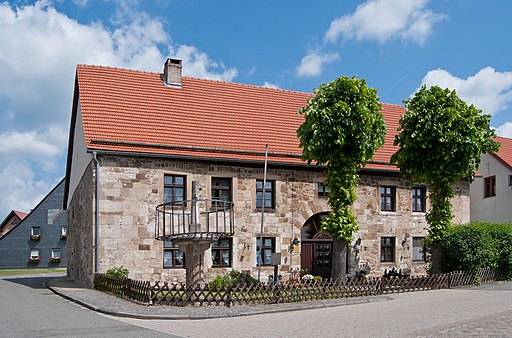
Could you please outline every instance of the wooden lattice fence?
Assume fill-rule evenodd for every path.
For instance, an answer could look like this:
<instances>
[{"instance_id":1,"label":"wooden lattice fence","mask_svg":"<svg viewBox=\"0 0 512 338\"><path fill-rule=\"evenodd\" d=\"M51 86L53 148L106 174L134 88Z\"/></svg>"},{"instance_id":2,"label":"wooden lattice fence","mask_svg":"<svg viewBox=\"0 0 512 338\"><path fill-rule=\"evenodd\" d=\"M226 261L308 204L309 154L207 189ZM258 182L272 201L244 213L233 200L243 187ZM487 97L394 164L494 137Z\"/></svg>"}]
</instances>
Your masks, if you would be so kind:
<instances>
[{"instance_id":1,"label":"wooden lattice fence","mask_svg":"<svg viewBox=\"0 0 512 338\"><path fill-rule=\"evenodd\" d=\"M474 271L461 271L438 275L422 276L371 277L355 279L330 279L319 281L314 280L274 285L265 283L251 284L243 284L222 288L217 288L207 285L197 285L189 287L182 283L138 281L127 278L114 277L103 274L95 274L95 288L99 290L109 292L144 304L182 306L225 306L285 303L379 295L384 294L430 290L486 283L499 280L501 276L497 270L487 269L481 269Z\"/></svg>"}]
</instances>

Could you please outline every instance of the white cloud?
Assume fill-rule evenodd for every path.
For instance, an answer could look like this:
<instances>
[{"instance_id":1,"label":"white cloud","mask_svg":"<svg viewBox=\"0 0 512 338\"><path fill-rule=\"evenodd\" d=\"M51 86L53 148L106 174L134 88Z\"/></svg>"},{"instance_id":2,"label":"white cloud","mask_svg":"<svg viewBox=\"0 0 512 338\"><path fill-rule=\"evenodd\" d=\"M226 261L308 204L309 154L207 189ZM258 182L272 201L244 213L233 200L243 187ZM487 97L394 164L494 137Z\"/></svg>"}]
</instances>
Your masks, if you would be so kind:
<instances>
[{"instance_id":1,"label":"white cloud","mask_svg":"<svg viewBox=\"0 0 512 338\"><path fill-rule=\"evenodd\" d=\"M49 1L38 1L31 5L15 7L5 2L0 4L0 79L0 166L0 189L11 193L0 195L0 217L12 209L22 209L27 203L33 208L34 196L45 195L64 174L64 158L66 148L76 65L81 63L103 65L161 72L166 58L173 54L184 59L184 74L203 78L231 80L237 76L237 69L224 66L221 62L214 61L205 53L192 46L174 46L161 21L134 9L133 2L116 1L120 13L130 15L119 15L113 26L107 27L100 22L82 24L55 9ZM86 0L74 0L78 6L87 6Z\"/></svg>"},{"instance_id":2,"label":"white cloud","mask_svg":"<svg viewBox=\"0 0 512 338\"><path fill-rule=\"evenodd\" d=\"M38 176L33 168L33 164L22 161L9 163L0 167L0 186L4 192L9 192L1 195L0 202L0 219L6 216L10 210L16 210L28 212L37 205L42 198L55 186L58 180L51 180L47 178L38 178Z\"/></svg>"},{"instance_id":3,"label":"white cloud","mask_svg":"<svg viewBox=\"0 0 512 338\"><path fill-rule=\"evenodd\" d=\"M401 38L405 40L409 40L422 45L431 33L434 24L446 18L444 14L437 14L426 8L429 0L368 0L357 7L354 13L340 17L332 21L330 26L324 37L325 41L336 42L341 35L346 39L367 40L373 40L383 43L394 38Z\"/></svg>"},{"instance_id":4,"label":"white cloud","mask_svg":"<svg viewBox=\"0 0 512 338\"><path fill-rule=\"evenodd\" d=\"M0 156L30 156L31 158L38 157L53 157L58 155L61 148L60 145L52 140L44 135L40 135L37 131L21 132L8 131L10 132L0 133ZM60 137L58 141L62 141Z\"/></svg>"},{"instance_id":5,"label":"white cloud","mask_svg":"<svg viewBox=\"0 0 512 338\"><path fill-rule=\"evenodd\" d=\"M271 88L278 89L279 87L278 85L265 81L263 85L262 86L267 88Z\"/></svg>"},{"instance_id":6,"label":"white cloud","mask_svg":"<svg viewBox=\"0 0 512 338\"><path fill-rule=\"evenodd\" d=\"M512 72L498 72L490 66L482 69L474 75L464 79L454 76L447 71L440 69L429 71L422 80L422 85L431 86L436 85L442 88L448 88L456 90L457 94L465 101L470 104L474 104L477 108L482 109L484 113L494 115L509 108L512 103Z\"/></svg>"},{"instance_id":7,"label":"white cloud","mask_svg":"<svg viewBox=\"0 0 512 338\"><path fill-rule=\"evenodd\" d=\"M512 138L512 122L507 122L497 128L496 129L496 133L501 136L505 137Z\"/></svg>"},{"instance_id":8,"label":"white cloud","mask_svg":"<svg viewBox=\"0 0 512 338\"><path fill-rule=\"evenodd\" d=\"M183 74L187 76L212 79L216 80L229 81L233 80L237 76L238 72L235 68L227 68L224 64L215 62L210 59L208 55L198 50L195 47L186 45L181 45L175 53L176 57L183 60Z\"/></svg>"},{"instance_id":9,"label":"white cloud","mask_svg":"<svg viewBox=\"0 0 512 338\"><path fill-rule=\"evenodd\" d=\"M87 6L88 2L88 0L73 0L74 3L81 8L83 8Z\"/></svg>"},{"instance_id":10,"label":"white cloud","mask_svg":"<svg viewBox=\"0 0 512 338\"><path fill-rule=\"evenodd\" d=\"M332 53L322 54L317 51L313 51L303 57L299 65L296 70L297 76L302 77L311 77L320 75L325 64L331 63L339 59L339 53Z\"/></svg>"}]
</instances>

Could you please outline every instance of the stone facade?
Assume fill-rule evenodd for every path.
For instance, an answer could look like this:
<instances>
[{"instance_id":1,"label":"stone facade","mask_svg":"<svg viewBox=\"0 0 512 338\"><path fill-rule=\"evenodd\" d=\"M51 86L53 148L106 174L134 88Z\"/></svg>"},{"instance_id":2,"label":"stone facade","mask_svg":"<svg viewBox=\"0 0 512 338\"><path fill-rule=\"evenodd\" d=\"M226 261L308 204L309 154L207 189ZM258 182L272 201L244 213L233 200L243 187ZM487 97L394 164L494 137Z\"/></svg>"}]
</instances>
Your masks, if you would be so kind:
<instances>
[{"instance_id":1,"label":"stone facade","mask_svg":"<svg viewBox=\"0 0 512 338\"><path fill-rule=\"evenodd\" d=\"M87 168L77 188L67 209L68 219L68 230L69 234L68 239L68 266L67 270L68 276L80 282L88 287L92 287L93 283L94 259L94 181L94 172L92 162Z\"/></svg>"},{"instance_id":2,"label":"stone facade","mask_svg":"<svg viewBox=\"0 0 512 338\"><path fill-rule=\"evenodd\" d=\"M124 266L129 269L131 278L152 280L185 281L185 269L164 269L163 264L163 242L155 239L156 206L163 202L164 174L186 175L187 199L191 198L191 181L197 181L199 198L211 198L211 177L231 178L235 218L235 234L232 241L233 250L232 269L248 271L255 277L258 272L256 260L256 239L260 234L261 210L256 208L256 179L263 179L263 169L246 166L217 165L209 163L150 158L103 155L98 157L100 164L99 178L100 184L99 198L100 224L99 271L103 272L112 267ZM362 172L357 192L358 199L353 207L361 230L355 236L349 254L349 269L352 273L369 267L372 274L381 274L385 269L396 268L407 269L413 273L424 273L425 264L411 262L412 238L426 236L425 213L412 213L412 192L408 182L395 174L384 174L376 172ZM326 198L316 196L318 184L323 181L323 173L317 168L279 169L270 167L267 173L267 180L275 182L275 208L265 212L264 237L276 237L276 251L281 253L280 272L286 280L291 269L300 267L300 250L291 250L291 243L294 238L301 239L301 228L312 216L330 211ZM71 201L70 233L77 236L68 244L70 261L69 274L76 279L89 282L93 269L93 220L94 192L93 169L90 165ZM454 222L469 222L469 185L460 183L457 187L458 194L453 200ZM396 186L396 212L380 212L380 185ZM392 236L396 238L395 263L380 264L380 236ZM211 254L209 249L205 254L206 276L207 280L220 273L227 272L227 268L211 268ZM261 267L262 281L273 272L273 267Z\"/></svg>"},{"instance_id":3,"label":"stone facade","mask_svg":"<svg viewBox=\"0 0 512 338\"><path fill-rule=\"evenodd\" d=\"M352 243L351 271L356 271L370 267L373 275L381 275L384 271L394 268L409 271L413 274L425 274L427 265L423 262L413 262L412 255L412 237L426 237L428 224L425 219L425 213L412 211L412 192L410 182L396 175L360 175L359 184L357 191L358 198L354 205L354 211L357 217L360 230L353 240L361 239L360 244ZM454 215L453 223L469 223L469 184L460 182L455 188L457 195L452 200L452 211ZM380 263L380 243L379 238L383 236L396 238L395 257L395 263ZM391 212L380 210L380 186L396 186L396 210ZM427 199L427 211L429 206Z\"/></svg>"}]
</instances>

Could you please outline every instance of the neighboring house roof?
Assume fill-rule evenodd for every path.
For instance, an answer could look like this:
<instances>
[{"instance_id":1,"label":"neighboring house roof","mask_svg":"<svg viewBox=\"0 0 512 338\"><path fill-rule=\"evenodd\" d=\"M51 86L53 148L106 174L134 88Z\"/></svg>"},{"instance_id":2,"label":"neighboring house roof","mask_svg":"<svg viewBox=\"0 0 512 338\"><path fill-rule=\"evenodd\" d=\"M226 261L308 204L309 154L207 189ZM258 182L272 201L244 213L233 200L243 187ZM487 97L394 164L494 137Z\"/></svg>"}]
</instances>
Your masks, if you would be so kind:
<instances>
[{"instance_id":1,"label":"neighboring house roof","mask_svg":"<svg viewBox=\"0 0 512 338\"><path fill-rule=\"evenodd\" d=\"M77 103L81 109L86 146L89 150L151 154L198 158L211 158L242 161L262 161L266 143L269 145L269 163L296 164L303 165L297 130L305 118L297 113L314 94L225 82L183 77L181 88L165 85L161 74L100 66L78 65L76 73L75 97L72 121L76 121ZM398 149L392 145L400 118L406 111L403 106L383 103L382 110L388 130L383 147L375 153L374 160L367 163L366 168L398 171L397 167L389 165L391 155Z\"/></svg>"},{"instance_id":2,"label":"neighboring house roof","mask_svg":"<svg viewBox=\"0 0 512 338\"><path fill-rule=\"evenodd\" d=\"M13 210L7 215L7 216L1 224L0 222L0 238L2 237L16 227L28 214L19 211Z\"/></svg>"},{"instance_id":3,"label":"neighboring house roof","mask_svg":"<svg viewBox=\"0 0 512 338\"><path fill-rule=\"evenodd\" d=\"M502 144L501 145L501 146L497 153L496 153L491 154L495 157L511 170L512 170L512 139L499 136L498 136L494 139Z\"/></svg>"},{"instance_id":4,"label":"neighboring house roof","mask_svg":"<svg viewBox=\"0 0 512 338\"><path fill-rule=\"evenodd\" d=\"M20 219L21 220L22 220L29 214L20 211L12 210L12 212L16 214Z\"/></svg>"},{"instance_id":5,"label":"neighboring house roof","mask_svg":"<svg viewBox=\"0 0 512 338\"><path fill-rule=\"evenodd\" d=\"M59 186L60 185L64 183L66 178L64 176L59 182L46 196L42 198L40 202L27 214L22 212L13 210L7 217L1 225L0 228L0 233L2 233L1 237L0 238L4 238L10 233L17 227L41 205ZM1 231L4 224L5 223L13 216L11 215L15 215L20 218L20 223L13 227L5 231Z\"/></svg>"}]
</instances>

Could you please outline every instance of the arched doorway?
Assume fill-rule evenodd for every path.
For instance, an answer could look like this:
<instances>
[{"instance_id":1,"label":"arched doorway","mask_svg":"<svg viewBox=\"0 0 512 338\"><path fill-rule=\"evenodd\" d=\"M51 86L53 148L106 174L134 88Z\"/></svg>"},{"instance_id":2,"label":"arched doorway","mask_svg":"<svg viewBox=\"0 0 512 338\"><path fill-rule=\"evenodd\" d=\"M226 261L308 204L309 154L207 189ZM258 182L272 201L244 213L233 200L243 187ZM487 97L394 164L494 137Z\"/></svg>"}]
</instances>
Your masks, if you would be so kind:
<instances>
[{"instance_id":1,"label":"arched doorway","mask_svg":"<svg viewBox=\"0 0 512 338\"><path fill-rule=\"evenodd\" d=\"M328 214L328 212L324 212L313 215L306 221L301 230L301 268L305 273L324 278L331 278L332 256L332 240L330 236L321 232L321 228L320 224L322 219Z\"/></svg>"}]
</instances>

